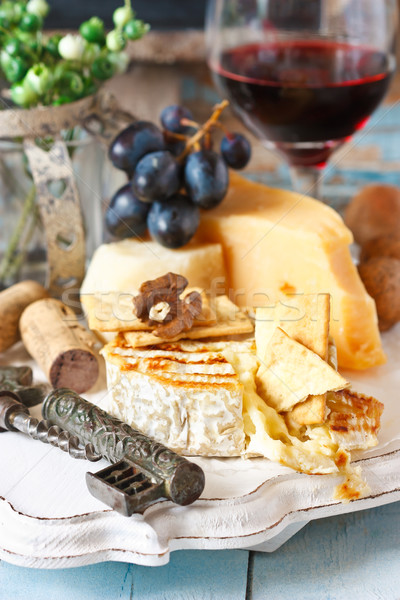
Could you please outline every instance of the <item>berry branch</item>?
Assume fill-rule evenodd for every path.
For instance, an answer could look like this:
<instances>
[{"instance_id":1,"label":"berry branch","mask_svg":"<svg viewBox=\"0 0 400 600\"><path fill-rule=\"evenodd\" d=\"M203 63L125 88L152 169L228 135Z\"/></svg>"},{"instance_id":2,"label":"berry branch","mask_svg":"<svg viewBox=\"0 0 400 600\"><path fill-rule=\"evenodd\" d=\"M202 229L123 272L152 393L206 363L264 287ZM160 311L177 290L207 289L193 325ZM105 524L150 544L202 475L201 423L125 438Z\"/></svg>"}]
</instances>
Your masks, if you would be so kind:
<instances>
[{"instance_id":1,"label":"berry branch","mask_svg":"<svg viewBox=\"0 0 400 600\"><path fill-rule=\"evenodd\" d=\"M196 145L210 130L218 121L223 111L229 104L228 100L224 100L218 104L214 107L213 112L211 116L186 143L186 146L182 153L178 157L177 161L182 162Z\"/></svg>"}]
</instances>

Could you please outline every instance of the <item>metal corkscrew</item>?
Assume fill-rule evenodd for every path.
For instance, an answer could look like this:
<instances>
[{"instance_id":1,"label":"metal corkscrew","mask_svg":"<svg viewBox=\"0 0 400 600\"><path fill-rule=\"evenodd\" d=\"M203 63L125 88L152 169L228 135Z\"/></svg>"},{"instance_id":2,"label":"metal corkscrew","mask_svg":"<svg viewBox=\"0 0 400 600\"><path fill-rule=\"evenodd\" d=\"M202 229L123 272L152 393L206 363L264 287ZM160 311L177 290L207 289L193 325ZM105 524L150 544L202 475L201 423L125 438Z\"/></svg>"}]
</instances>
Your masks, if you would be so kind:
<instances>
[{"instance_id":1,"label":"metal corkscrew","mask_svg":"<svg viewBox=\"0 0 400 600\"><path fill-rule=\"evenodd\" d=\"M98 472L85 474L88 490L98 499L125 516L141 513L152 504L160 499L167 499L184 507L198 499L204 488L205 482L204 473L200 467L104 411L69 389L50 390L42 386L31 386L32 374L29 367L0 367L0 432L5 430L22 432L37 440L56 446L73 457L94 461L104 458L113 464ZM42 412L44 419L40 421L30 415L28 407L43 401Z\"/></svg>"},{"instance_id":2,"label":"metal corkscrew","mask_svg":"<svg viewBox=\"0 0 400 600\"><path fill-rule=\"evenodd\" d=\"M15 393L7 391L0 391L0 427L10 431L18 431L44 443L48 443L68 453L71 457L79 459L86 459L93 462L102 459L101 455L95 452L93 445L89 443L84 446L81 445L78 437L44 419L40 421L30 415L28 408L22 404Z\"/></svg>"}]
</instances>

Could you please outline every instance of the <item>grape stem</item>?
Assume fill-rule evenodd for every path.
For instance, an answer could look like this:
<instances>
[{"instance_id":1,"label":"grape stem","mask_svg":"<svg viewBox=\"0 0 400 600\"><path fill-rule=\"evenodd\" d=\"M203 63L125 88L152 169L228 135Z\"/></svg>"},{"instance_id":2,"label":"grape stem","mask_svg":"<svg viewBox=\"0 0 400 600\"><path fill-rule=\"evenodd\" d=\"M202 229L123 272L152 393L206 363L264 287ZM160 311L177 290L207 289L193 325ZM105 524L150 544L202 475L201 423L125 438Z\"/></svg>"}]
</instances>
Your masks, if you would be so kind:
<instances>
[{"instance_id":1,"label":"grape stem","mask_svg":"<svg viewBox=\"0 0 400 600\"><path fill-rule=\"evenodd\" d=\"M165 130L164 131L164 136L166 137L167 141L170 140L178 140L187 142L188 136L181 134L176 133Z\"/></svg>"},{"instance_id":2,"label":"grape stem","mask_svg":"<svg viewBox=\"0 0 400 600\"><path fill-rule=\"evenodd\" d=\"M186 118L182 118L180 122L182 125L197 128L195 129L199 129L201 126L198 122Z\"/></svg>"},{"instance_id":3,"label":"grape stem","mask_svg":"<svg viewBox=\"0 0 400 600\"><path fill-rule=\"evenodd\" d=\"M187 142L186 147L181 154L177 158L178 161L183 161L186 157L196 145L210 130L217 123L220 116L223 111L229 104L228 100L224 100L215 106L213 112L211 116L198 130Z\"/></svg>"},{"instance_id":4,"label":"grape stem","mask_svg":"<svg viewBox=\"0 0 400 600\"><path fill-rule=\"evenodd\" d=\"M204 139L204 148L208 150L210 150L212 147L212 138L210 132L207 132Z\"/></svg>"}]
</instances>

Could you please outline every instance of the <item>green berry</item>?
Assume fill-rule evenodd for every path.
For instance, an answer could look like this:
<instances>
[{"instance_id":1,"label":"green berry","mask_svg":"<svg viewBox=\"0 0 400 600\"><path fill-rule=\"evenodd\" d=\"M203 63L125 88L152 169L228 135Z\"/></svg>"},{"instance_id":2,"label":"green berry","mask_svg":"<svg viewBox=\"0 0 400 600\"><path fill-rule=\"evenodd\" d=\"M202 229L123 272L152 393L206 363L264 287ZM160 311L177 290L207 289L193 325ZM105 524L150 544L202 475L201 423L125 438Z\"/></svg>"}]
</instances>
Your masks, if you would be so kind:
<instances>
[{"instance_id":1,"label":"green berry","mask_svg":"<svg viewBox=\"0 0 400 600\"><path fill-rule=\"evenodd\" d=\"M87 21L83 22L80 27L80 33L85 40L92 43L104 44L105 37L104 24L102 20L97 17L93 17Z\"/></svg>"},{"instance_id":2,"label":"green berry","mask_svg":"<svg viewBox=\"0 0 400 600\"><path fill-rule=\"evenodd\" d=\"M34 14L42 18L46 17L49 11L49 6L46 0L29 0L28 4L26 6L26 11L29 13Z\"/></svg>"},{"instance_id":3,"label":"green berry","mask_svg":"<svg viewBox=\"0 0 400 600\"><path fill-rule=\"evenodd\" d=\"M0 18L3 19L7 20L9 23L13 22L14 18L14 8L12 4L13 3L4 3L0 5Z\"/></svg>"},{"instance_id":4,"label":"green berry","mask_svg":"<svg viewBox=\"0 0 400 600\"><path fill-rule=\"evenodd\" d=\"M21 56L21 55L25 54L24 50L24 46L20 39L13 37L14 38L9 38L6 42L3 47L4 52L13 57Z\"/></svg>"},{"instance_id":5,"label":"green berry","mask_svg":"<svg viewBox=\"0 0 400 600\"><path fill-rule=\"evenodd\" d=\"M23 82L14 84L11 88L11 98L13 102L19 106L26 108L37 104L38 99L37 95L32 88L28 86Z\"/></svg>"},{"instance_id":6,"label":"green berry","mask_svg":"<svg viewBox=\"0 0 400 600\"><path fill-rule=\"evenodd\" d=\"M55 58L60 58L60 55L58 49L59 40L60 41L62 36L58 34L51 36L47 41L45 48L50 55Z\"/></svg>"},{"instance_id":7,"label":"green berry","mask_svg":"<svg viewBox=\"0 0 400 600\"><path fill-rule=\"evenodd\" d=\"M5 18L10 22L8 23L17 24L20 22L22 16L25 12L25 7L23 4L11 2L12 1L6 1L1 4L0 9L0 15Z\"/></svg>"},{"instance_id":8,"label":"green berry","mask_svg":"<svg viewBox=\"0 0 400 600\"><path fill-rule=\"evenodd\" d=\"M25 55L29 56L30 52L29 51L36 53L42 50L42 44L38 40L36 33L21 32L19 34L19 38L21 42L25 45Z\"/></svg>"},{"instance_id":9,"label":"green berry","mask_svg":"<svg viewBox=\"0 0 400 600\"><path fill-rule=\"evenodd\" d=\"M23 3L15 2L13 3L14 9L14 21L16 24L20 23L20 22L22 18L26 13L26 7Z\"/></svg>"},{"instance_id":10,"label":"green berry","mask_svg":"<svg viewBox=\"0 0 400 600\"><path fill-rule=\"evenodd\" d=\"M116 28L121 28L129 21L134 18L135 14L131 7L124 6L116 9L113 14L113 21Z\"/></svg>"},{"instance_id":11,"label":"green berry","mask_svg":"<svg viewBox=\"0 0 400 600\"><path fill-rule=\"evenodd\" d=\"M76 73L75 71L67 70L62 73L57 83L57 86L61 95L71 97L75 99L82 97L84 90L84 83L82 78L80 74Z\"/></svg>"},{"instance_id":12,"label":"green berry","mask_svg":"<svg viewBox=\"0 0 400 600\"><path fill-rule=\"evenodd\" d=\"M129 55L125 52L109 52L108 57L109 61L114 65L115 73L121 74L126 72L129 65L130 59Z\"/></svg>"},{"instance_id":13,"label":"green berry","mask_svg":"<svg viewBox=\"0 0 400 600\"><path fill-rule=\"evenodd\" d=\"M59 106L61 105L70 103L74 101L74 98L71 97L66 95L61 95L55 100L51 103L55 106Z\"/></svg>"},{"instance_id":14,"label":"green berry","mask_svg":"<svg viewBox=\"0 0 400 600\"><path fill-rule=\"evenodd\" d=\"M10 22L7 17L3 14L0 13L0 27L2 31L4 30L8 31L10 28Z\"/></svg>"},{"instance_id":15,"label":"green berry","mask_svg":"<svg viewBox=\"0 0 400 600\"><path fill-rule=\"evenodd\" d=\"M40 96L50 89L53 82L53 78L51 73L48 67L43 63L38 63L31 67L28 71L24 80L27 86L28 85Z\"/></svg>"},{"instance_id":16,"label":"green berry","mask_svg":"<svg viewBox=\"0 0 400 600\"><path fill-rule=\"evenodd\" d=\"M26 13L22 17L19 23L19 27L22 31L29 32L35 32L39 30L42 26L42 18L34 14Z\"/></svg>"},{"instance_id":17,"label":"green berry","mask_svg":"<svg viewBox=\"0 0 400 600\"><path fill-rule=\"evenodd\" d=\"M104 80L111 78L115 73L115 68L113 64L107 56L100 56L95 59L93 63L91 68L91 72L95 79Z\"/></svg>"},{"instance_id":18,"label":"green berry","mask_svg":"<svg viewBox=\"0 0 400 600\"><path fill-rule=\"evenodd\" d=\"M140 20L133 19L126 23L124 27L124 32L129 40L135 40L139 39L149 31L150 27L149 25Z\"/></svg>"},{"instance_id":19,"label":"green berry","mask_svg":"<svg viewBox=\"0 0 400 600\"><path fill-rule=\"evenodd\" d=\"M80 35L68 34L61 38L58 47L58 52L64 59L69 60L81 60L85 49L85 41Z\"/></svg>"},{"instance_id":20,"label":"green berry","mask_svg":"<svg viewBox=\"0 0 400 600\"><path fill-rule=\"evenodd\" d=\"M98 44L86 42L83 54L81 59L84 65L91 65L95 59L96 58L101 54L101 48Z\"/></svg>"},{"instance_id":21,"label":"green berry","mask_svg":"<svg viewBox=\"0 0 400 600\"><path fill-rule=\"evenodd\" d=\"M9 57L9 60L6 61L4 65L3 64L4 61L2 61L2 66L6 79L11 83L15 83L21 81L24 77L28 69L28 64L24 58L18 57Z\"/></svg>"},{"instance_id":22,"label":"green berry","mask_svg":"<svg viewBox=\"0 0 400 600\"><path fill-rule=\"evenodd\" d=\"M114 29L107 34L106 41L106 45L108 49L112 52L120 52L125 48L126 44L126 38L120 30Z\"/></svg>"},{"instance_id":23,"label":"green berry","mask_svg":"<svg viewBox=\"0 0 400 600\"><path fill-rule=\"evenodd\" d=\"M97 91L97 87L95 83L92 78L88 77L86 77L84 83L84 91L83 96L89 96L95 94Z\"/></svg>"}]
</instances>

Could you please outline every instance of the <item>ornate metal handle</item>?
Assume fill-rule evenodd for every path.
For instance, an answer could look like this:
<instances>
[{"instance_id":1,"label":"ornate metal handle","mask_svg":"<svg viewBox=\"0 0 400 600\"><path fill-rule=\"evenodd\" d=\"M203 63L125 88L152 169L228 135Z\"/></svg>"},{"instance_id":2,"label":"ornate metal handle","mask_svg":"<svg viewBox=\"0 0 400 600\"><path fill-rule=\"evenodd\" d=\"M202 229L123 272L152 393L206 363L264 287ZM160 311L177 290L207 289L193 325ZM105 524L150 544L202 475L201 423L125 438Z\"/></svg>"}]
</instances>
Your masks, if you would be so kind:
<instances>
[{"instance_id":1,"label":"ornate metal handle","mask_svg":"<svg viewBox=\"0 0 400 600\"><path fill-rule=\"evenodd\" d=\"M204 488L205 479L203 469L141 433L82 398L74 392L68 389L59 389L49 393L44 402L42 411L45 418L76 436L83 442L91 442L95 451L114 464L123 459L129 461L151 477L164 481L165 489L165 496L177 504L184 505L194 502L200 495Z\"/></svg>"}]
</instances>

